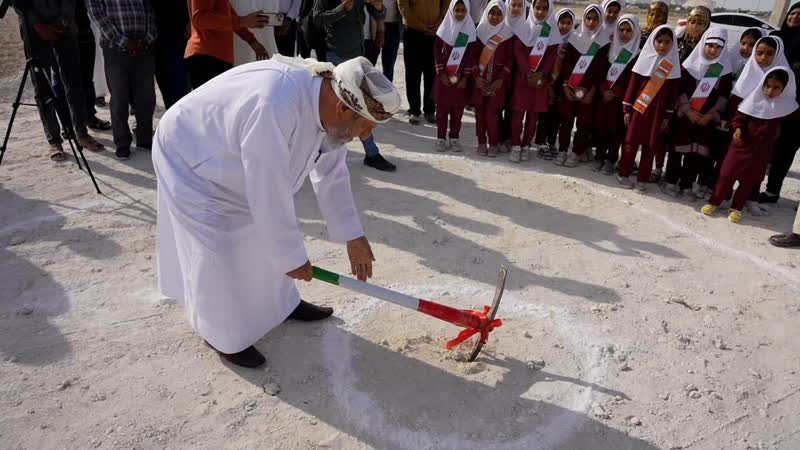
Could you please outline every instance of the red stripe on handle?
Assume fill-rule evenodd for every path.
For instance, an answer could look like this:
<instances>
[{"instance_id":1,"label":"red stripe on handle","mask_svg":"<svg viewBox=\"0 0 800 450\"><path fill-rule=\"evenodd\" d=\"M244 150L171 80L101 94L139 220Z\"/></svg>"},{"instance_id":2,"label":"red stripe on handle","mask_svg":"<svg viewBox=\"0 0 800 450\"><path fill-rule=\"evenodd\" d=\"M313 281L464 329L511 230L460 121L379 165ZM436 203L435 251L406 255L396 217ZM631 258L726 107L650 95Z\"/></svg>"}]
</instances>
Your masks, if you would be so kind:
<instances>
[{"instance_id":1,"label":"red stripe on handle","mask_svg":"<svg viewBox=\"0 0 800 450\"><path fill-rule=\"evenodd\" d=\"M472 328L481 329L485 320L485 314L483 321L477 311L455 309L451 307L420 299L419 302L418 311L431 316L458 326L466 328Z\"/></svg>"}]
</instances>

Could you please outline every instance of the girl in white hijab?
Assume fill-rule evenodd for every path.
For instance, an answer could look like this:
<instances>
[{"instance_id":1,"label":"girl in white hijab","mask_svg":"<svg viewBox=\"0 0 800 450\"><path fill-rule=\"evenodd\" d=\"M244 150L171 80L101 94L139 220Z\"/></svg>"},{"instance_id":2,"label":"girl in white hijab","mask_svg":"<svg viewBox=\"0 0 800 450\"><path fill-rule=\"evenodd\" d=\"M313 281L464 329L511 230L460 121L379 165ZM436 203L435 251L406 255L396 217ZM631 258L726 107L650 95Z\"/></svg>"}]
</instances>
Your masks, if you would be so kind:
<instances>
[{"instance_id":1,"label":"girl in white hijab","mask_svg":"<svg viewBox=\"0 0 800 450\"><path fill-rule=\"evenodd\" d=\"M469 98L468 82L472 75L473 67L472 60L475 47L476 31L469 12L470 4L469 0L451 0L446 16L437 30L434 46L434 56L437 78L434 83L433 98L436 103L437 133L436 151L443 152L449 150L456 152L462 151L459 139L463 113Z\"/></svg>"},{"instance_id":2,"label":"girl in white hijab","mask_svg":"<svg viewBox=\"0 0 800 450\"><path fill-rule=\"evenodd\" d=\"M731 100L731 110L735 112L738 108L739 104L745 97L758 88L760 82L767 71L775 67L782 66L788 67L789 65L784 52L784 44L782 38L775 36L769 36L761 38L757 41L750 56L741 71L732 91Z\"/></svg>"},{"instance_id":3,"label":"girl in white hijab","mask_svg":"<svg viewBox=\"0 0 800 450\"><path fill-rule=\"evenodd\" d=\"M499 136L499 113L505 106L505 94L509 84L513 59L513 30L507 26L504 20L507 12L505 3L500 0L490 0L476 31L477 38L475 50L477 60L473 70L474 85L471 104L475 106L476 120L476 131L478 139L478 153L483 156L496 157L498 152Z\"/></svg>"},{"instance_id":4,"label":"girl in white hijab","mask_svg":"<svg viewBox=\"0 0 800 450\"><path fill-rule=\"evenodd\" d=\"M620 165L620 171L617 179L622 186L629 189L634 188L637 192L644 193L651 178L653 164L662 134L666 132L674 112L674 106L679 94L681 75L676 36L674 30L667 25L660 25L650 34L633 67L630 81L623 101L624 123L628 126ZM637 180L633 182L629 178L632 173L635 159L641 145L642 149Z\"/></svg>"},{"instance_id":5,"label":"girl in white hijab","mask_svg":"<svg viewBox=\"0 0 800 450\"><path fill-rule=\"evenodd\" d=\"M709 203L700 210L705 214L712 215L722 202L730 196L735 182L740 183L733 198L728 218L735 223L739 223L742 218L741 212L754 188L758 186L765 176L772 147L777 137L781 119L791 114L799 108L796 99L796 83L793 71L784 65L770 69L762 76L757 85L742 102L732 122L734 138L724 162L719 179Z\"/></svg>"},{"instance_id":6,"label":"girl in white hijab","mask_svg":"<svg viewBox=\"0 0 800 450\"><path fill-rule=\"evenodd\" d=\"M600 95L595 116L595 129L594 138L596 145L596 152L595 157L596 165L593 170L609 175L613 175L615 171L615 165L619 157L619 151L625 136L625 126L623 121L622 102L636 57L638 55L641 42L641 30L638 18L632 15L624 15L617 22L617 26L608 57L609 68L600 89Z\"/></svg>"}]
</instances>

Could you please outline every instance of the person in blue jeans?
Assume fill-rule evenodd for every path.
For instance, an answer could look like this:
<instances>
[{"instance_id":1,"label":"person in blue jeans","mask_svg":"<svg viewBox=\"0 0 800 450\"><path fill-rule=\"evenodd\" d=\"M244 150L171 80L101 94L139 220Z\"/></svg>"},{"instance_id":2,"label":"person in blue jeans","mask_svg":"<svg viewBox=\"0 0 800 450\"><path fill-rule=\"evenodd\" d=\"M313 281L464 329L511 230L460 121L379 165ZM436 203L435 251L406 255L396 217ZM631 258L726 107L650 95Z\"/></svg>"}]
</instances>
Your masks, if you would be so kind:
<instances>
[{"instance_id":1,"label":"person in blue jeans","mask_svg":"<svg viewBox=\"0 0 800 450\"><path fill-rule=\"evenodd\" d=\"M325 30L325 38L328 49L325 57L327 62L337 65L345 61L364 55L364 35L363 30L367 13L376 20L383 21L385 14L385 9L381 0L315 0L312 14L313 20L316 26ZM364 165L383 171L392 172L396 170L396 166L385 159L380 153L373 136L361 140L365 151Z\"/></svg>"}]
</instances>

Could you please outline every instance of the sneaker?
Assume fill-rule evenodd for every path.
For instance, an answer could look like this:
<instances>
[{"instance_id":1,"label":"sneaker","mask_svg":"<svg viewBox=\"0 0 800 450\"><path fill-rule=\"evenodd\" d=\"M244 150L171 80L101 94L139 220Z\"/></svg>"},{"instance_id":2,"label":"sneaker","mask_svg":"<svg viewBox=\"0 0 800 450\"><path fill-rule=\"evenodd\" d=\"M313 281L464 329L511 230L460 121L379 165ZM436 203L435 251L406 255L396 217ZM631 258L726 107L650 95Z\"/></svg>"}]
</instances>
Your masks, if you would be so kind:
<instances>
[{"instance_id":1,"label":"sneaker","mask_svg":"<svg viewBox=\"0 0 800 450\"><path fill-rule=\"evenodd\" d=\"M367 166L374 168L380 171L391 172L396 171L396 166L385 159L381 154L378 154L373 156L365 156L363 163Z\"/></svg>"},{"instance_id":2,"label":"sneaker","mask_svg":"<svg viewBox=\"0 0 800 450\"><path fill-rule=\"evenodd\" d=\"M635 185L636 184L627 177L623 177L618 175L617 178L618 183L623 187L627 189L633 189Z\"/></svg>"},{"instance_id":3,"label":"sneaker","mask_svg":"<svg viewBox=\"0 0 800 450\"><path fill-rule=\"evenodd\" d=\"M582 162L590 162L595 160L594 153L593 149L590 148L585 150L583 154L579 155L579 161Z\"/></svg>"},{"instance_id":4,"label":"sneaker","mask_svg":"<svg viewBox=\"0 0 800 450\"><path fill-rule=\"evenodd\" d=\"M696 185L693 191L696 198L701 199L705 199L708 193L708 187L701 185Z\"/></svg>"},{"instance_id":5,"label":"sneaker","mask_svg":"<svg viewBox=\"0 0 800 450\"><path fill-rule=\"evenodd\" d=\"M768 216L770 213L769 209L768 209L757 202L753 201L748 201L746 206L748 211L752 216L759 217L764 216Z\"/></svg>"},{"instance_id":6,"label":"sneaker","mask_svg":"<svg viewBox=\"0 0 800 450\"><path fill-rule=\"evenodd\" d=\"M640 194L642 194L646 193L648 188L647 187L646 183L638 182L636 182L634 186L634 191Z\"/></svg>"},{"instance_id":7,"label":"sneaker","mask_svg":"<svg viewBox=\"0 0 800 450\"><path fill-rule=\"evenodd\" d=\"M701 208L701 212L706 215L712 215L718 208L719 207L712 204L707 204Z\"/></svg>"},{"instance_id":8,"label":"sneaker","mask_svg":"<svg viewBox=\"0 0 800 450\"><path fill-rule=\"evenodd\" d=\"M531 148L526 146L521 149L521 161L525 162L526 161L530 161L531 159Z\"/></svg>"},{"instance_id":9,"label":"sneaker","mask_svg":"<svg viewBox=\"0 0 800 450\"><path fill-rule=\"evenodd\" d=\"M537 145L538 150L537 151L537 156L541 159L547 160L551 160L553 159L550 152L550 149L549 145L545 144L540 144L542 145Z\"/></svg>"},{"instance_id":10,"label":"sneaker","mask_svg":"<svg viewBox=\"0 0 800 450\"><path fill-rule=\"evenodd\" d=\"M605 166L605 162L603 161L596 161L595 163L591 165L591 170L594 172L601 172Z\"/></svg>"},{"instance_id":11,"label":"sneaker","mask_svg":"<svg viewBox=\"0 0 800 450\"><path fill-rule=\"evenodd\" d=\"M450 142L450 148L452 152L456 152L456 153L464 151L458 139L452 139L451 137Z\"/></svg>"},{"instance_id":12,"label":"sneaker","mask_svg":"<svg viewBox=\"0 0 800 450\"><path fill-rule=\"evenodd\" d=\"M616 172L614 164L608 163L606 163L603 167L602 173L607 176L611 176L612 175Z\"/></svg>"},{"instance_id":13,"label":"sneaker","mask_svg":"<svg viewBox=\"0 0 800 450\"><path fill-rule=\"evenodd\" d=\"M510 151L509 156L508 158L510 162L516 163L520 163L522 159L521 155L522 151L520 147L518 146L513 146Z\"/></svg>"},{"instance_id":14,"label":"sneaker","mask_svg":"<svg viewBox=\"0 0 800 450\"><path fill-rule=\"evenodd\" d=\"M758 203L765 204L776 204L778 201L780 197L779 195L771 193L767 191L760 193L758 200Z\"/></svg>"},{"instance_id":15,"label":"sneaker","mask_svg":"<svg viewBox=\"0 0 800 450\"><path fill-rule=\"evenodd\" d=\"M508 153L510 152L512 147L510 143L510 141L504 141L498 145L498 152L501 153Z\"/></svg>"},{"instance_id":16,"label":"sneaker","mask_svg":"<svg viewBox=\"0 0 800 450\"><path fill-rule=\"evenodd\" d=\"M435 124L436 123L436 119L435 114L429 113L424 114L424 116L427 123L431 124Z\"/></svg>"},{"instance_id":17,"label":"sneaker","mask_svg":"<svg viewBox=\"0 0 800 450\"><path fill-rule=\"evenodd\" d=\"M497 156L498 154L498 147L496 146L490 146L487 151L486 155L489 157L493 158Z\"/></svg>"},{"instance_id":18,"label":"sneaker","mask_svg":"<svg viewBox=\"0 0 800 450\"><path fill-rule=\"evenodd\" d=\"M488 145L479 143L477 149L477 154L481 156L487 156L488 150L487 151L487 146Z\"/></svg>"},{"instance_id":19,"label":"sneaker","mask_svg":"<svg viewBox=\"0 0 800 450\"><path fill-rule=\"evenodd\" d=\"M650 178L650 182L654 183L658 183L661 179L663 174L663 169L659 168L656 168L653 173L652 173Z\"/></svg>"},{"instance_id":20,"label":"sneaker","mask_svg":"<svg viewBox=\"0 0 800 450\"><path fill-rule=\"evenodd\" d=\"M445 140L443 139L437 139L435 146L436 151L439 152L446 152L447 150L447 144Z\"/></svg>"},{"instance_id":21,"label":"sneaker","mask_svg":"<svg viewBox=\"0 0 800 450\"><path fill-rule=\"evenodd\" d=\"M120 147L115 150L115 155L118 160L128 160L130 157L131 152L129 147Z\"/></svg>"},{"instance_id":22,"label":"sneaker","mask_svg":"<svg viewBox=\"0 0 800 450\"><path fill-rule=\"evenodd\" d=\"M409 117L409 123L413 125L419 125L420 123L420 116L416 114L411 114Z\"/></svg>"},{"instance_id":23,"label":"sneaker","mask_svg":"<svg viewBox=\"0 0 800 450\"><path fill-rule=\"evenodd\" d=\"M742 218L742 214L739 210L731 209L728 217L731 222L738 224L741 222Z\"/></svg>"},{"instance_id":24,"label":"sneaker","mask_svg":"<svg viewBox=\"0 0 800 450\"><path fill-rule=\"evenodd\" d=\"M662 186L662 192L667 195L671 197L676 198L680 192L680 190L677 184L671 184L667 183Z\"/></svg>"},{"instance_id":25,"label":"sneaker","mask_svg":"<svg viewBox=\"0 0 800 450\"><path fill-rule=\"evenodd\" d=\"M689 202L693 202L697 200L697 198L695 195L694 191L690 188L685 188L680 191L680 195L686 198Z\"/></svg>"},{"instance_id":26,"label":"sneaker","mask_svg":"<svg viewBox=\"0 0 800 450\"><path fill-rule=\"evenodd\" d=\"M570 152L567 157L564 163L564 166L570 168L578 167L580 156L572 152Z\"/></svg>"},{"instance_id":27,"label":"sneaker","mask_svg":"<svg viewBox=\"0 0 800 450\"><path fill-rule=\"evenodd\" d=\"M557 156L555 156L554 160L554 164L558 166L564 166L565 162L567 158L567 152L558 152Z\"/></svg>"}]
</instances>

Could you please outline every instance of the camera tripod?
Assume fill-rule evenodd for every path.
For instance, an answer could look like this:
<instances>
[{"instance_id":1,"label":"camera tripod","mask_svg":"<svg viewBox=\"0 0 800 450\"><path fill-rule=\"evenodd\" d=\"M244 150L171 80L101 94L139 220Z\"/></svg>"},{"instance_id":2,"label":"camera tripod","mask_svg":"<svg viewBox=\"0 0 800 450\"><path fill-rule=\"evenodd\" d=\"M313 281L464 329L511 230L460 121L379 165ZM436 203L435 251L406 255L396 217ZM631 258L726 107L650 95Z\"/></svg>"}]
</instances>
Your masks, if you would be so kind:
<instances>
[{"instance_id":1,"label":"camera tripod","mask_svg":"<svg viewBox=\"0 0 800 450\"><path fill-rule=\"evenodd\" d=\"M23 30L23 38L27 56L25 68L12 109L11 115L0 151L0 164L1 164L6 151L16 115L20 106L36 106L47 107L52 104L56 112L56 116L64 136L68 142L79 169L87 172L97 193L102 193L86 159L82 147L78 141L71 121L68 117L64 117L64 108L55 107L55 102L66 102L65 96L57 96L47 71L33 54L29 41L30 32L32 31L24 17L20 17ZM39 99L39 105L21 102L23 94L29 75L34 83L36 95Z\"/></svg>"}]
</instances>

